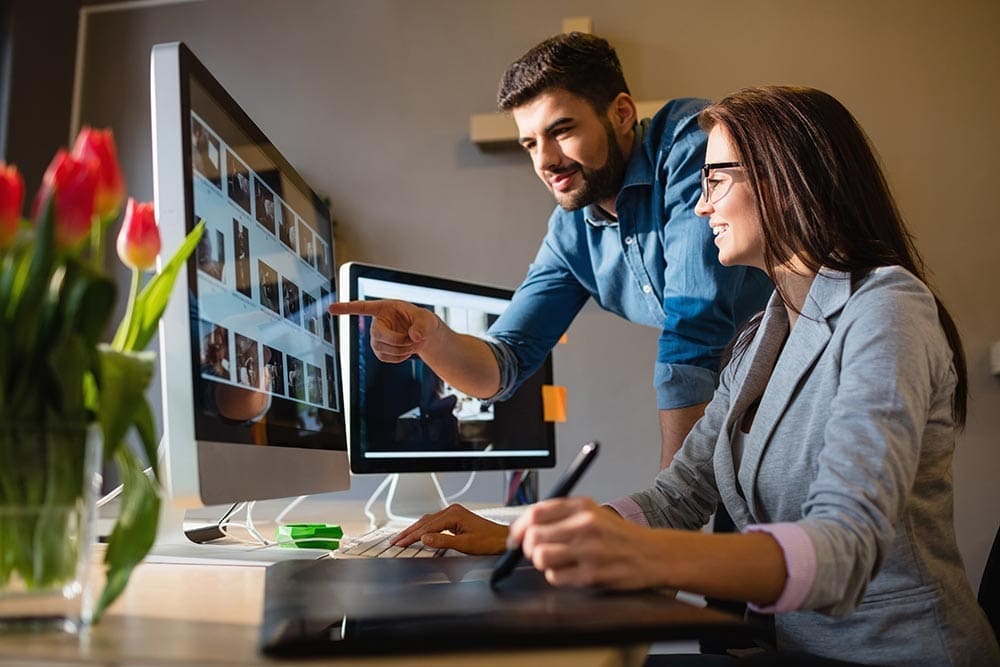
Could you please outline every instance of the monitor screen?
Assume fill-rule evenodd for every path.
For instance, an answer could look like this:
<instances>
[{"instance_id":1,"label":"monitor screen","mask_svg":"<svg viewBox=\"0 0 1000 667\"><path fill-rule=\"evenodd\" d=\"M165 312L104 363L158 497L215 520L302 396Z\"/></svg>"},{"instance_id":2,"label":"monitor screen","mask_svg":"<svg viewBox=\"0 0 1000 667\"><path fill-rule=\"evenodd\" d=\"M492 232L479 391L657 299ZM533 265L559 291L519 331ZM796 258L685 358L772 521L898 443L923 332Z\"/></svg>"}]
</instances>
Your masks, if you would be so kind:
<instances>
[{"instance_id":1,"label":"monitor screen","mask_svg":"<svg viewBox=\"0 0 1000 667\"><path fill-rule=\"evenodd\" d=\"M351 468L356 473L441 472L463 470L490 470L552 467L555 463L555 424L544 419L543 386L552 384L552 357L506 401L490 403L465 394L442 380L417 356L396 365L379 361L371 350L369 337L370 317L349 317L347 328L345 362L348 380ZM346 300L399 299L429 309L457 332L483 337L513 297L510 290L351 262L341 267L341 282Z\"/></svg>"},{"instance_id":2,"label":"monitor screen","mask_svg":"<svg viewBox=\"0 0 1000 667\"><path fill-rule=\"evenodd\" d=\"M166 476L173 501L193 505L289 496L348 488L346 427L338 344L338 321L326 313L326 305L337 299L334 242L330 212L309 186L226 91L182 43L154 46L151 80L155 201L165 248L177 247L200 220L205 224L203 237L177 282L160 326L160 343Z\"/></svg>"}]
</instances>

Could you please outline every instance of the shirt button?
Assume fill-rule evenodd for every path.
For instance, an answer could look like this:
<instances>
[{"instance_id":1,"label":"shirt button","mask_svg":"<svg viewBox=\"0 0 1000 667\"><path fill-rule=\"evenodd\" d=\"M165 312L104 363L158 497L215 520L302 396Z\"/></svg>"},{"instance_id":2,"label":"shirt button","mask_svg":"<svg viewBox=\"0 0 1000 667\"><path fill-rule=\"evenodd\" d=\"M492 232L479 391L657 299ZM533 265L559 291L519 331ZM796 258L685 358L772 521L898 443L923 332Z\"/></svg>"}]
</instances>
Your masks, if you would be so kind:
<instances>
[{"instance_id":1,"label":"shirt button","mask_svg":"<svg viewBox=\"0 0 1000 667\"><path fill-rule=\"evenodd\" d=\"M652 291L651 286L647 284L642 287L642 291L647 294L648 294Z\"/></svg>"},{"instance_id":2,"label":"shirt button","mask_svg":"<svg viewBox=\"0 0 1000 667\"><path fill-rule=\"evenodd\" d=\"M631 245L633 242L633 237L631 236L627 236L624 240L626 245Z\"/></svg>"}]
</instances>

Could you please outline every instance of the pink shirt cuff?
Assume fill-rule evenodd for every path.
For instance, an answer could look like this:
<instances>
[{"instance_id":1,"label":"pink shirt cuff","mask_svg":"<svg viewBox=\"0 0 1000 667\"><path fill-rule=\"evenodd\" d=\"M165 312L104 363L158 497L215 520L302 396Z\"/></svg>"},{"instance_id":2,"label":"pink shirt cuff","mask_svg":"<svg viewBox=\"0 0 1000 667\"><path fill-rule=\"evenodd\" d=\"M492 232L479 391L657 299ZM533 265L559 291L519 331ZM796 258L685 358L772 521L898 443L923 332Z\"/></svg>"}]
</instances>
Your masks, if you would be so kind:
<instances>
[{"instance_id":1,"label":"pink shirt cuff","mask_svg":"<svg viewBox=\"0 0 1000 667\"><path fill-rule=\"evenodd\" d=\"M626 520L644 527L650 527L644 513L638 503L630 497L626 496L617 499L606 504Z\"/></svg>"},{"instance_id":2,"label":"pink shirt cuff","mask_svg":"<svg viewBox=\"0 0 1000 667\"><path fill-rule=\"evenodd\" d=\"M805 530L796 523L781 523L750 525L742 532L764 532L769 534L777 541L783 552L787 574L785 586L778 600L772 605L764 607L752 604L747 605L754 611L767 614L782 613L800 609L810 591L816 577L816 555L814 547Z\"/></svg>"}]
</instances>

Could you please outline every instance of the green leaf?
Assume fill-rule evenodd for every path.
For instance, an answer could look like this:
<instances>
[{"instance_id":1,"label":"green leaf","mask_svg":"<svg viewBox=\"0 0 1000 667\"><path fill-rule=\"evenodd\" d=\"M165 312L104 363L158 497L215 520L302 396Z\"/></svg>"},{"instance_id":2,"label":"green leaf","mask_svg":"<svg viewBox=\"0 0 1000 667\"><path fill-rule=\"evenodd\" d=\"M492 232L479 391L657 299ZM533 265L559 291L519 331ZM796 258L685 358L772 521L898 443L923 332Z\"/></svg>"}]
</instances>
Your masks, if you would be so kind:
<instances>
[{"instance_id":1,"label":"green leaf","mask_svg":"<svg viewBox=\"0 0 1000 667\"><path fill-rule=\"evenodd\" d=\"M51 388L42 387L43 395L54 407L57 413L75 420L84 420L89 409L95 409L84 380L86 374L99 372L95 346L106 328L114 305L115 285L110 278L75 259L69 259L65 267L56 271L51 282L48 300L52 306L51 312L46 312L41 321L42 329L38 332L40 352L44 355L44 367L41 358L28 367L47 368L49 372L41 378L32 378L33 373L22 373L26 381L42 382Z\"/></svg>"},{"instance_id":2,"label":"green leaf","mask_svg":"<svg viewBox=\"0 0 1000 667\"><path fill-rule=\"evenodd\" d=\"M75 259L67 261L67 270L58 299L64 327L70 330L79 332L87 341L96 342L105 331L113 310L116 293L116 283L107 275L97 271L92 267Z\"/></svg>"},{"instance_id":3,"label":"green leaf","mask_svg":"<svg viewBox=\"0 0 1000 667\"><path fill-rule=\"evenodd\" d=\"M34 331L35 317L52 275L55 256L54 237L55 220L54 209L54 202L51 197L43 206L43 212L38 221L35 231L35 238L24 246L25 253L16 268L10 294L19 296L9 301L7 315L9 320L26 325L29 330Z\"/></svg>"},{"instance_id":4,"label":"green leaf","mask_svg":"<svg viewBox=\"0 0 1000 667\"><path fill-rule=\"evenodd\" d=\"M122 448L121 444L130 426L135 422L137 413L144 405L148 411L145 398L145 391L151 381L156 357L154 353L145 351L125 352L116 351L104 343L97 347L100 360L99 395L100 406L99 413L104 436L106 458L115 457Z\"/></svg>"},{"instance_id":5,"label":"green leaf","mask_svg":"<svg viewBox=\"0 0 1000 667\"><path fill-rule=\"evenodd\" d=\"M107 570L106 583L94 611L93 621L98 621L105 611L124 589L133 570L149 551L155 539L160 503L157 485L144 474L141 463L129 447L120 447L114 457L122 477L123 489L119 518L110 537L105 555Z\"/></svg>"},{"instance_id":6,"label":"green leaf","mask_svg":"<svg viewBox=\"0 0 1000 667\"><path fill-rule=\"evenodd\" d=\"M45 364L40 366L41 376L33 379L41 385L44 398L52 405L57 413L73 421L89 421L86 417L87 408L84 381L85 374L91 369L93 361L93 345L77 335L72 335L51 350Z\"/></svg>"},{"instance_id":7,"label":"green leaf","mask_svg":"<svg viewBox=\"0 0 1000 667\"><path fill-rule=\"evenodd\" d=\"M146 458L150 465L156 478L160 478L158 466L158 443L155 424L153 414L147 401L143 400L141 404L136 408L134 423L142 443Z\"/></svg>"},{"instance_id":8,"label":"green leaf","mask_svg":"<svg viewBox=\"0 0 1000 667\"><path fill-rule=\"evenodd\" d=\"M7 312L7 305L12 297L12 288L16 271L15 267L24 253L23 235L21 239L16 239L13 246L4 250L0 250L0 315ZM21 220L20 225L23 229L28 227L27 221Z\"/></svg>"},{"instance_id":9,"label":"green leaf","mask_svg":"<svg viewBox=\"0 0 1000 667\"><path fill-rule=\"evenodd\" d=\"M112 342L112 346L121 350L132 350L145 349L156 332L158 323L166 306L178 274L200 241L205 225L201 220L187 236L181 246L160 272L151 279L138 295L130 319L122 322Z\"/></svg>"},{"instance_id":10,"label":"green leaf","mask_svg":"<svg viewBox=\"0 0 1000 667\"><path fill-rule=\"evenodd\" d=\"M5 389L3 407L7 407L10 400L23 401L21 382L25 368L32 369L41 363L40 350L45 350L38 334L46 329L40 323L41 314L46 310L46 294L53 274L56 255L54 245L54 217L52 200L46 201L37 225L18 237L14 246L5 258L0 286L3 297L0 307L0 326L4 332L3 355L3 381L8 383ZM17 414L24 408L13 405L4 411L9 415Z\"/></svg>"}]
</instances>

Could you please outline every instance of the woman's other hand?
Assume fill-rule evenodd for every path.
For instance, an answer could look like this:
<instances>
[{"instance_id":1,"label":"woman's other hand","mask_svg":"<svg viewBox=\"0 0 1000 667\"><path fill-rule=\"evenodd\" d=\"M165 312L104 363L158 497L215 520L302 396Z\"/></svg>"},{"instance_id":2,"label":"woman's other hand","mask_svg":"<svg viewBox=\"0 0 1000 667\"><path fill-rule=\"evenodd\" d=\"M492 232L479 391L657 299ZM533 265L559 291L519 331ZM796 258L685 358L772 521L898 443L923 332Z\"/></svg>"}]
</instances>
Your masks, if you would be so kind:
<instances>
[{"instance_id":1,"label":"woman's other hand","mask_svg":"<svg viewBox=\"0 0 1000 667\"><path fill-rule=\"evenodd\" d=\"M443 510L433 514L425 515L411 525L400 532L391 542L395 545L405 547L419 541L429 547L439 549L453 549L469 555L488 555L499 554L504 551L508 532L507 526L490 521L457 504L453 504Z\"/></svg>"}]
</instances>

